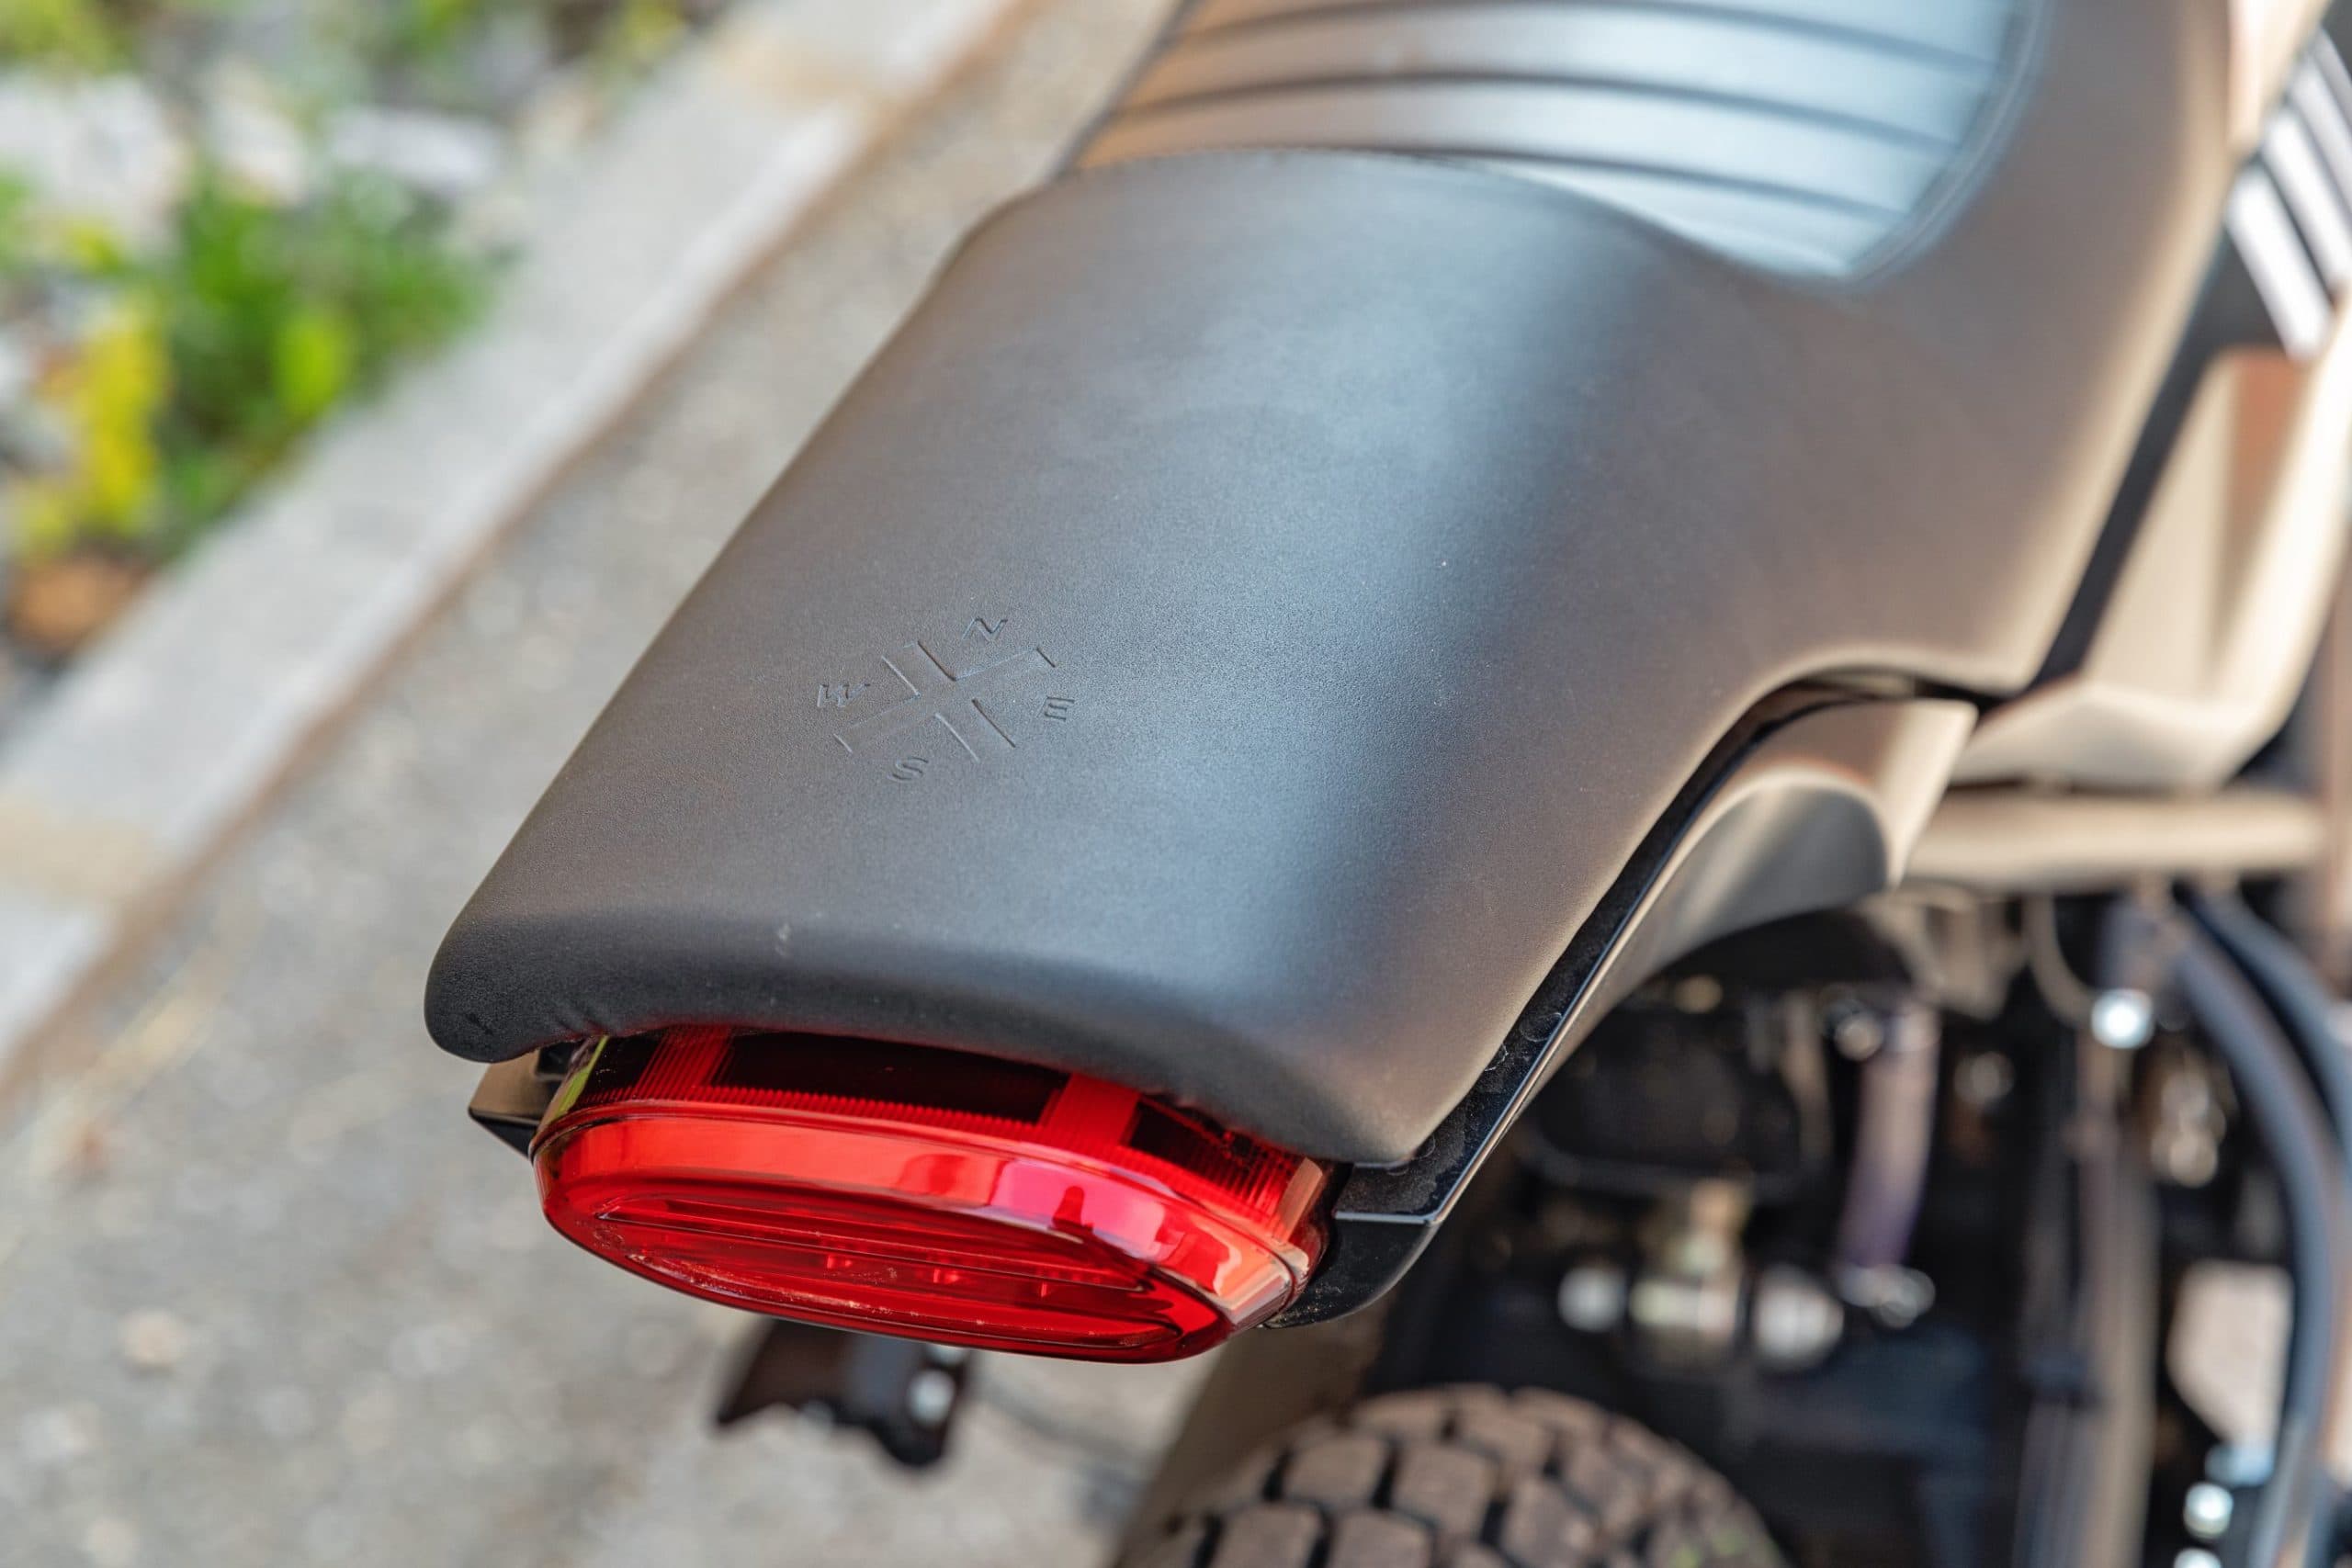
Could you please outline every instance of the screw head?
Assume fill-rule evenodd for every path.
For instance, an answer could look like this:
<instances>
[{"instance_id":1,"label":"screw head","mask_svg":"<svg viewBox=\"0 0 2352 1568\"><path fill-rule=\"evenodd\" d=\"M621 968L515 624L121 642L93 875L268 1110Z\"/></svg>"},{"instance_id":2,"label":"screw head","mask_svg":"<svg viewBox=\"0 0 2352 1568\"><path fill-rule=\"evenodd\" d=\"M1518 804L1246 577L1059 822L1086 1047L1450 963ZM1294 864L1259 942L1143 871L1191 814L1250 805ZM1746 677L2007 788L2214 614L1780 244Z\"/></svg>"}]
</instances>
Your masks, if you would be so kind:
<instances>
[{"instance_id":1,"label":"screw head","mask_svg":"<svg viewBox=\"0 0 2352 1568\"><path fill-rule=\"evenodd\" d=\"M1933 1306L1936 1293L1933 1282L1923 1273L1896 1264L1845 1268L1839 1271L1835 1283L1847 1303L1867 1313L1883 1326L1896 1331L1912 1325Z\"/></svg>"},{"instance_id":2,"label":"screw head","mask_svg":"<svg viewBox=\"0 0 2352 1568\"><path fill-rule=\"evenodd\" d=\"M1784 1265L1776 1265L1765 1270L1756 1284L1751 1300L1749 1332L1759 1359L1777 1370L1795 1371L1819 1363L1838 1345L1845 1326L1844 1308L1825 1286L1802 1270Z\"/></svg>"},{"instance_id":3,"label":"screw head","mask_svg":"<svg viewBox=\"0 0 2352 1568\"><path fill-rule=\"evenodd\" d=\"M1670 994L1671 1004L1685 1013L1702 1014L1713 1011L1723 1004L1724 988L1718 979L1709 975L1692 975L1684 977L1676 983Z\"/></svg>"},{"instance_id":4,"label":"screw head","mask_svg":"<svg viewBox=\"0 0 2352 1568\"><path fill-rule=\"evenodd\" d=\"M2134 1051L2145 1045L2154 1032L2155 1012L2153 999L2146 992L2120 987L2099 993L2092 1002L2088 1025L2093 1038L2113 1050Z\"/></svg>"},{"instance_id":5,"label":"screw head","mask_svg":"<svg viewBox=\"0 0 2352 1568\"><path fill-rule=\"evenodd\" d=\"M936 1427L944 1424L955 1404L957 1393L956 1382L951 1373L935 1367L929 1367L916 1373L908 1385L906 1398L908 1413L919 1426Z\"/></svg>"},{"instance_id":6,"label":"screw head","mask_svg":"<svg viewBox=\"0 0 2352 1568\"><path fill-rule=\"evenodd\" d=\"M1876 1010L1849 998L1833 1006L1826 1021L1831 1044L1848 1060L1859 1063L1870 1059L1886 1042L1887 1032L1885 1021Z\"/></svg>"},{"instance_id":7,"label":"screw head","mask_svg":"<svg viewBox=\"0 0 2352 1568\"><path fill-rule=\"evenodd\" d=\"M2015 1067L2007 1056L1996 1051L1979 1051L1963 1057L1955 1071L1954 1087L1961 1099L1973 1109L1984 1111L2007 1099L2015 1085Z\"/></svg>"},{"instance_id":8,"label":"screw head","mask_svg":"<svg viewBox=\"0 0 2352 1568\"><path fill-rule=\"evenodd\" d=\"M2233 1515L2234 1498L2229 1489L2211 1482L2200 1482L2191 1486L2185 1495L2183 1515L2185 1528L2196 1539L2207 1541L2218 1540L2227 1533Z\"/></svg>"},{"instance_id":9,"label":"screw head","mask_svg":"<svg viewBox=\"0 0 2352 1568\"><path fill-rule=\"evenodd\" d=\"M1565 1325L1572 1329L1592 1335L1611 1332L1622 1323L1627 1305L1628 1283L1623 1270L1610 1263L1583 1263L1568 1270L1560 1283L1556 1307Z\"/></svg>"}]
</instances>

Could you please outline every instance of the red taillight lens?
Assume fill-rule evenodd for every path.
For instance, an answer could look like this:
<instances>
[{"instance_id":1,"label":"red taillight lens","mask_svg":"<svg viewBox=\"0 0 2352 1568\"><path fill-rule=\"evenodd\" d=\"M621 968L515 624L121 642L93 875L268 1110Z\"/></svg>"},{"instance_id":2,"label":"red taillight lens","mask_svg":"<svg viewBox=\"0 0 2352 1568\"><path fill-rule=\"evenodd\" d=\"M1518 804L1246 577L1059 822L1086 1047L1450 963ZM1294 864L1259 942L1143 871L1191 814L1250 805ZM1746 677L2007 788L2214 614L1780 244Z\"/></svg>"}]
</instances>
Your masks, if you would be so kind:
<instances>
[{"instance_id":1,"label":"red taillight lens","mask_svg":"<svg viewBox=\"0 0 2352 1568\"><path fill-rule=\"evenodd\" d=\"M1325 1168L1222 1129L1196 1115L1101 1080L949 1051L871 1041L680 1027L588 1047L560 1090L532 1146L544 1208L552 1224L576 1243L639 1274L723 1303L852 1328L983 1347L1139 1362L1191 1355L1274 1313L1307 1277L1320 1240L1313 1214L1329 1176Z\"/></svg>"}]
</instances>

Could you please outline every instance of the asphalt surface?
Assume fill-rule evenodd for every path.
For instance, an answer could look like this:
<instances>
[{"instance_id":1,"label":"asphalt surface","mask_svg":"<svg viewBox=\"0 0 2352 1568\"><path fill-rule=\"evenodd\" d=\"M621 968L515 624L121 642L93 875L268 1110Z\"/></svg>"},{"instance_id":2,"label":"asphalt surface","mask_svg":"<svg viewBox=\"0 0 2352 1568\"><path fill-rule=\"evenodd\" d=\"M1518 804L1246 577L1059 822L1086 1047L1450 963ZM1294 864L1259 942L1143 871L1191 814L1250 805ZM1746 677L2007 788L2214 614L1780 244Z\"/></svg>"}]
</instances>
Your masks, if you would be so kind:
<instances>
[{"instance_id":1,"label":"asphalt surface","mask_svg":"<svg viewBox=\"0 0 2352 1568\"><path fill-rule=\"evenodd\" d=\"M462 1118L475 1073L426 1043L418 1017L424 967L449 917L671 607L971 221L1043 171L1142 42L1160 0L1057 0L901 139L742 295L626 427L551 495L296 779L55 1056L80 1066L17 1106L0 1148L0 1561L16 1565L125 1564L1041 1564L1098 1561L1198 1368L1110 1370L987 1358L949 1462L910 1478L857 1439L777 1416L716 1437L707 1416L747 1320L641 1283L569 1248L538 1219L524 1164Z\"/></svg>"}]
</instances>

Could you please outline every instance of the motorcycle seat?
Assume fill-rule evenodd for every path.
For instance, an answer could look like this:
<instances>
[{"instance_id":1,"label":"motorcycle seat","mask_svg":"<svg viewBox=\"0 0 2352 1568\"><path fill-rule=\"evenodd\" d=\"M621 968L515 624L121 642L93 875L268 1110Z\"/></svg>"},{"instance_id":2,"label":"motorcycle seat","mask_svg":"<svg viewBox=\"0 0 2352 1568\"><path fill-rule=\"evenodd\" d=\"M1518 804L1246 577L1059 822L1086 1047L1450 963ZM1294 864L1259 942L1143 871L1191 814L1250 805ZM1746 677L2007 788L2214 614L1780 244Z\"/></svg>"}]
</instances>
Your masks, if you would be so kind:
<instances>
[{"instance_id":1,"label":"motorcycle seat","mask_svg":"<svg viewBox=\"0 0 2352 1568\"><path fill-rule=\"evenodd\" d=\"M2209 265L2231 177L2222 8L2207 0L2083 0L2023 8L1907 0L1715 0L1715 4L1324 6L1295 0L1210 0L1193 11L1070 172L986 223L730 543L598 721L448 934L430 979L428 1025L447 1049L487 1062L582 1036L706 1021L964 1046L1080 1070L1184 1100L1299 1153L1377 1164L1407 1159L1472 1087L1639 849L1745 714L1800 682L2016 693L2049 650ZM1508 54L1560 81L1501 81ZM1435 62L1406 87L1382 61Z\"/></svg>"},{"instance_id":2,"label":"motorcycle seat","mask_svg":"<svg viewBox=\"0 0 2352 1568\"><path fill-rule=\"evenodd\" d=\"M1931 223L1939 201L1965 197L1972 160L1988 151L2036 53L2040 8L1994 0L1741 0L1726 5L1499 1L1365 6L1337 0L1206 0L1188 9L1082 155L1087 166L1220 148L1325 147L1427 156L1557 184L1757 264L1832 275L1856 270Z\"/></svg>"}]
</instances>

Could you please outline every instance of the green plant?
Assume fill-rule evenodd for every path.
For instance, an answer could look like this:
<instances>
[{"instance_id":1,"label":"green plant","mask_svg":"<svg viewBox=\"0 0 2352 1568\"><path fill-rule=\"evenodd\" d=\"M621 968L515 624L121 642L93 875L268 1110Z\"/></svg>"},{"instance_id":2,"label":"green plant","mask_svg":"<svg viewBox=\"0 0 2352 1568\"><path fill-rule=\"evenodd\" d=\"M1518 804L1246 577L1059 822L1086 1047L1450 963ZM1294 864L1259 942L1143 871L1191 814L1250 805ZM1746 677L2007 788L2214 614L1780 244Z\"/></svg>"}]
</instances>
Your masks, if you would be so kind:
<instances>
[{"instance_id":1,"label":"green plant","mask_svg":"<svg viewBox=\"0 0 2352 1568\"><path fill-rule=\"evenodd\" d=\"M19 62L73 71L97 71L122 67L134 58L141 30L155 25L197 20L237 8L245 0L0 0L0 63Z\"/></svg>"},{"instance_id":2,"label":"green plant","mask_svg":"<svg viewBox=\"0 0 2352 1568\"><path fill-rule=\"evenodd\" d=\"M688 18L678 0L619 0L596 37L592 51L596 67L609 76L626 77L643 71L667 53L688 27Z\"/></svg>"},{"instance_id":3,"label":"green plant","mask_svg":"<svg viewBox=\"0 0 2352 1568\"><path fill-rule=\"evenodd\" d=\"M512 0L388 0L378 14L376 24L385 51L391 59L427 62L447 57L478 30L495 10L512 7Z\"/></svg>"},{"instance_id":4,"label":"green plant","mask_svg":"<svg viewBox=\"0 0 2352 1568\"><path fill-rule=\"evenodd\" d=\"M129 39L117 7L99 0L0 0L0 61L16 61L86 70L102 69L118 63L129 53Z\"/></svg>"},{"instance_id":5,"label":"green plant","mask_svg":"<svg viewBox=\"0 0 2352 1568\"><path fill-rule=\"evenodd\" d=\"M57 471L22 481L12 491L13 509L22 545L36 558L85 539L127 543L144 538L156 520L162 458L153 435L153 419L169 393L170 373L155 314L145 299L127 294L98 313L74 355L51 375L43 393L72 441L73 461Z\"/></svg>"},{"instance_id":6,"label":"green plant","mask_svg":"<svg viewBox=\"0 0 2352 1568\"><path fill-rule=\"evenodd\" d=\"M482 293L482 264L448 244L435 216L389 181L356 176L341 180L310 209L282 210L242 197L218 178L200 179L181 214L176 251L150 277L160 300L175 390L158 424L173 513L182 534L218 516L297 438L348 393L372 389L396 362L443 340L474 312Z\"/></svg>"},{"instance_id":7,"label":"green plant","mask_svg":"<svg viewBox=\"0 0 2352 1568\"><path fill-rule=\"evenodd\" d=\"M454 84L468 51L502 22L535 24L560 61L577 61L606 80L633 77L662 57L698 17L712 10L714 0L382 0L375 6L356 10L345 22L345 37L360 55L403 76L411 87L430 96L465 96Z\"/></svg>"},{"instance_id":8,"label":"green plant","mask_svg":"<svg viewBox=\"0 0 2352 1568\"><path fill-rule=\"evenodd\" d=\"M0 290L29 276L36 259L36 234L32 188L28 180L0 169Z\"/></svg>"},{"instance_id":9,"label":"green plant","mask_svg":"<svg viewBox=\"0 0 2352 1568\"><path fill-rule=\"evenodd\" d=\"M450 213L383 177L339 175L296 205L275 205L214 170L200 170L177 203L161 244L46 209L28 183L0 167L0 316L10 353L38 367L30 400L0 406L0 526L28 559L79 553L136 571L175 552L231 508L319 421L380 383L397 364L447 339L478 310L489 284L487 262L451 240ZM373 0L349 5L307 0L0 0L0 65L92 72L150 69L150 85L184 125L202 123L199 66L240 47L222 16L252 4L302 34L279 89L292 106L307 89L325 107L350 97L495 116L503 107L492 64L514 53L510 33L554 64L613 83L638 75L718 7L721 0Z\"/></svg>"},{"instance_id":10,"label":"green plant","mask_svg":"<svg viewBox=\"0 0 2352 1568\"><path fill-rule=\"evenodd\" d=\"M173 242L161 254L132 260L85 245L80 271L110 289L111 304L41 394L69 438L71 463L15 484L9 492L19 547L35 557L96 541L168 555L223 513L308 430L340 402L378 384L396 363L445 339L477 310L486 281L484 263L451 245L439 215L382 179L346 176L305 208L279 209L246 197L211 172L200 175L179 213Z\"/></svg>"}]
</instances>

